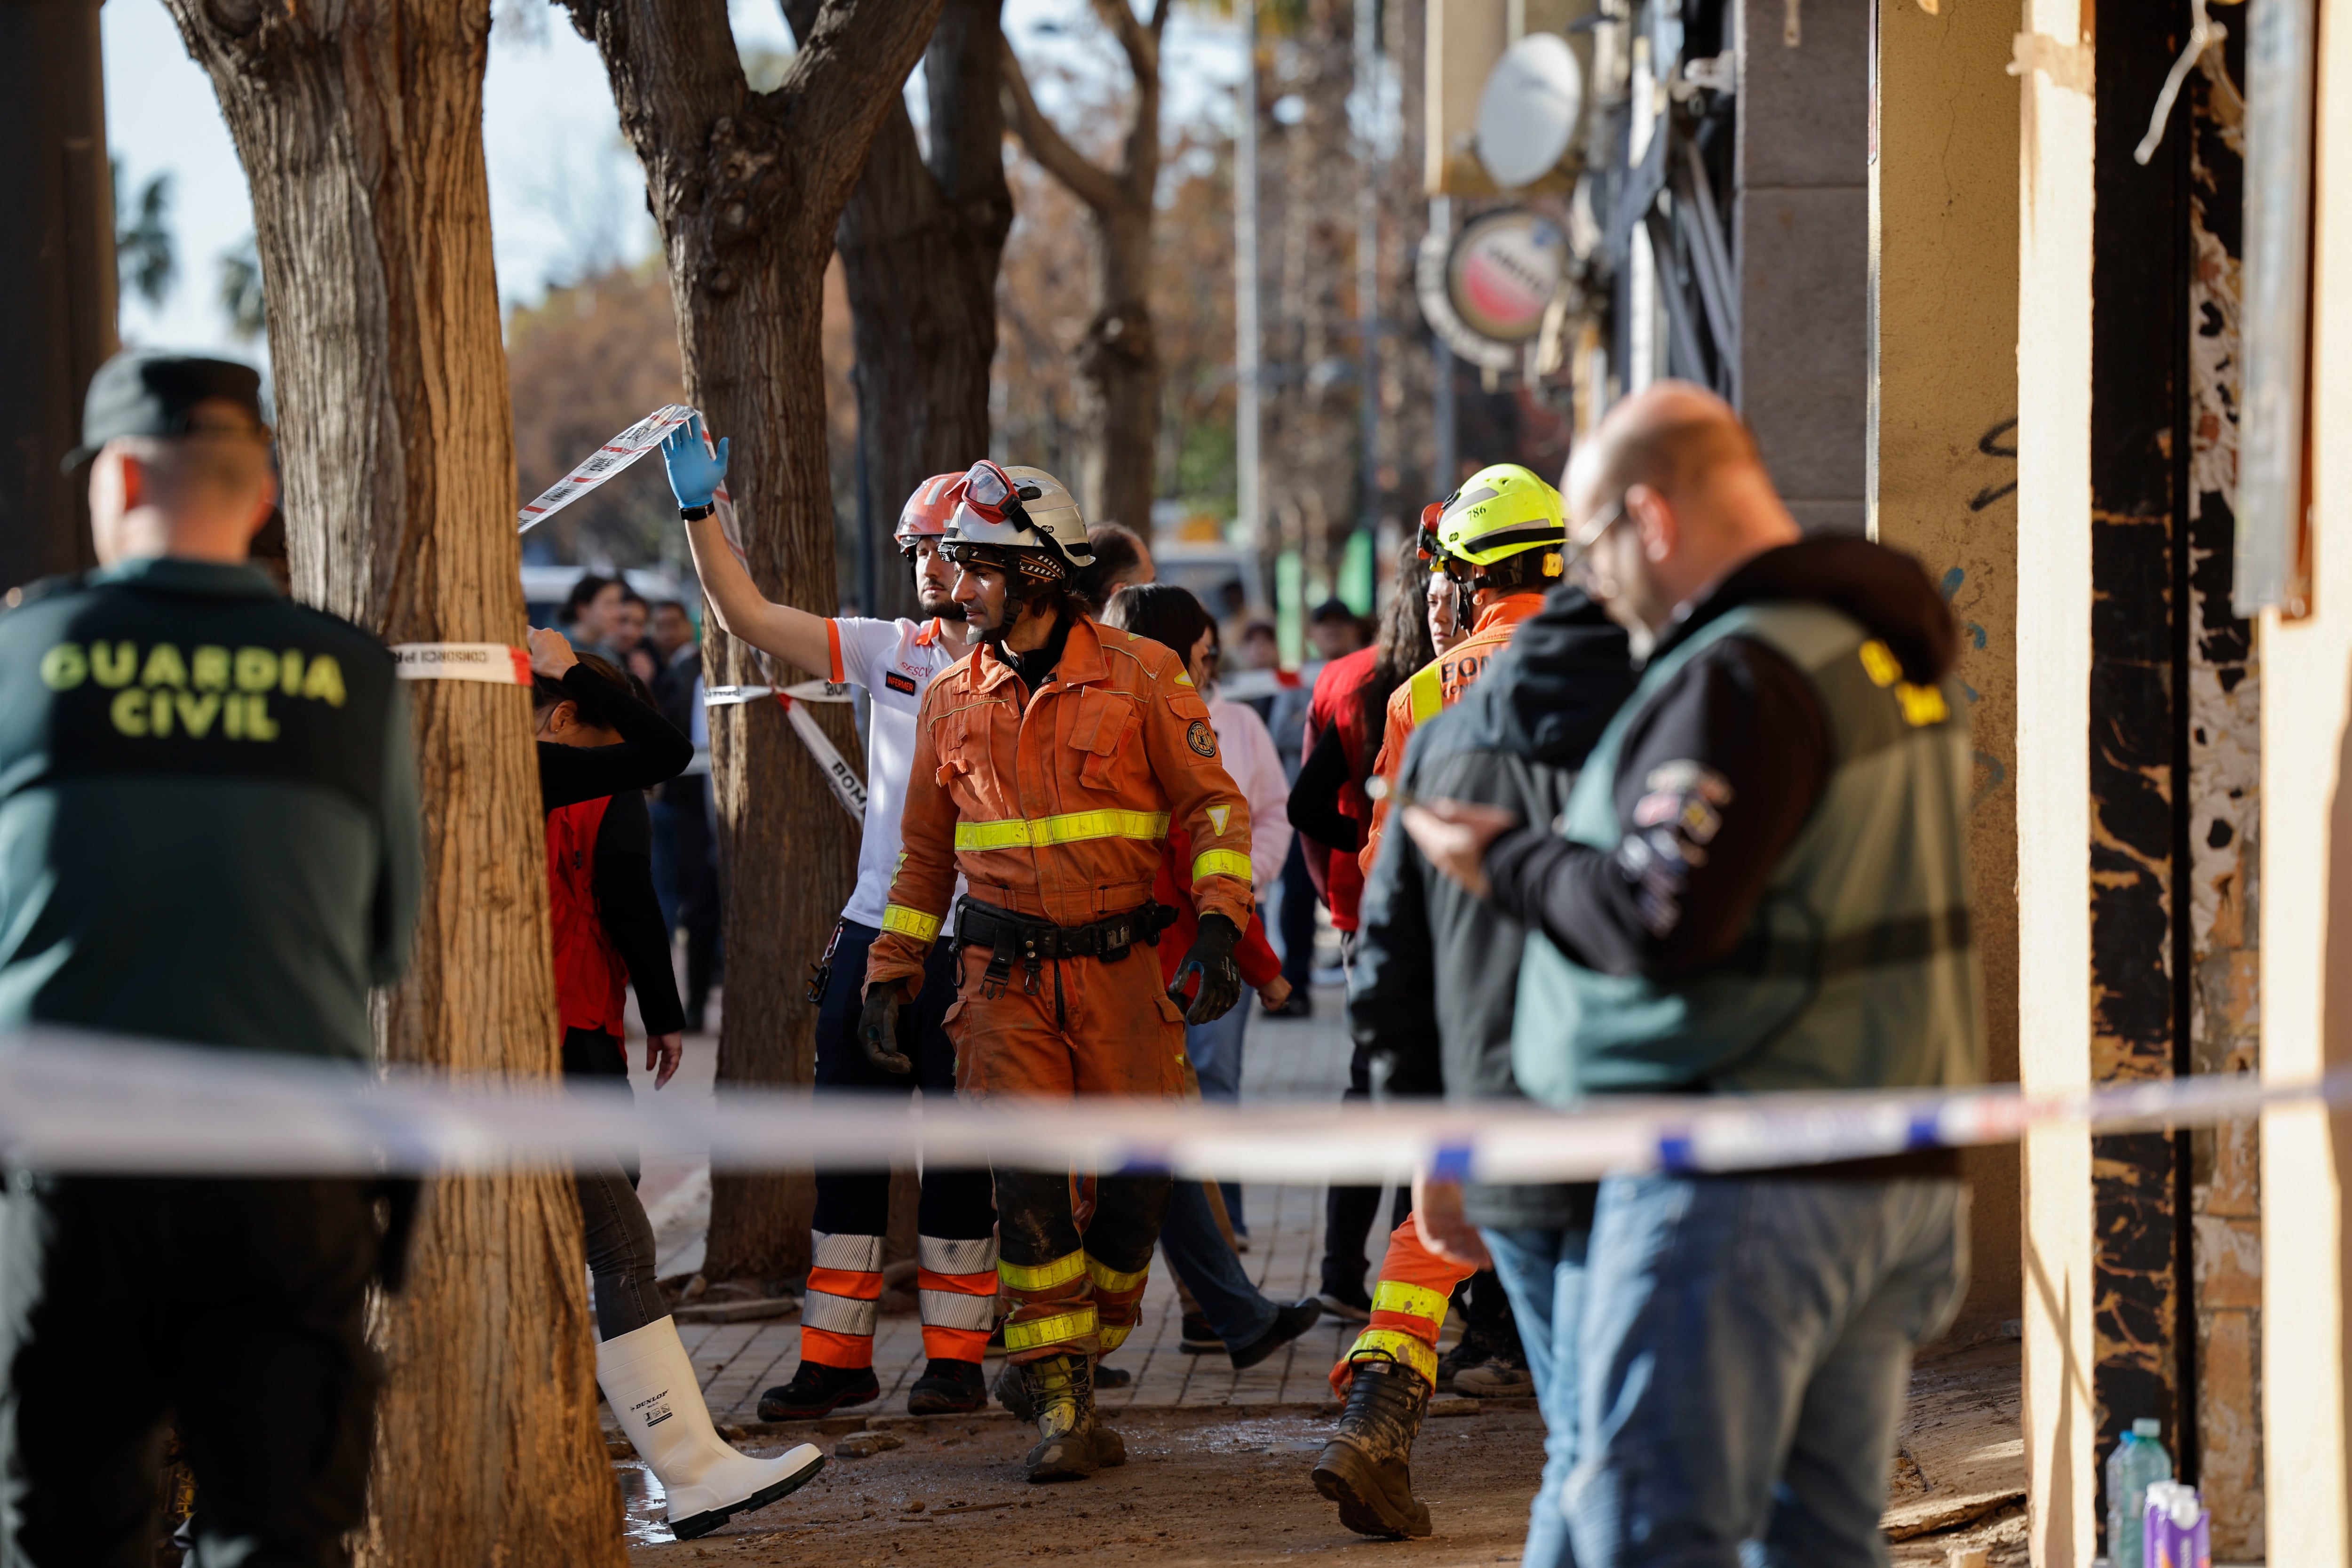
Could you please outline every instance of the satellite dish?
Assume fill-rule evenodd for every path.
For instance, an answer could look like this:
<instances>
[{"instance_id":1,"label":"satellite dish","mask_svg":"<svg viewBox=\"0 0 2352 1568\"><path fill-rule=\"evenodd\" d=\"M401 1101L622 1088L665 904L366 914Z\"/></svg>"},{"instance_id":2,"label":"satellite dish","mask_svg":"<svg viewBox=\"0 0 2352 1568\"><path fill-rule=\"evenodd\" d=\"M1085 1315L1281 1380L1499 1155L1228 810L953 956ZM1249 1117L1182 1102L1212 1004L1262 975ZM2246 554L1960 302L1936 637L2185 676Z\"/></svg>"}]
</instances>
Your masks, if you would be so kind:
<instances>
[{"instance_id":1,"label":"satellite dish","mask_svg":"<svg viewBox=\"0 0 2352 1568\"><path fill-rule=\"evenodd\" d=\"M1496 184L1508 190L1529 185L1552 170L1573 143L1581 110L1581 80L1578 60L1563 36L1540 31L1528 35L1507 49L1487 78L1480 100L1475 127L1475 149L1479 160Z\"/></svg>"}]
</instances>

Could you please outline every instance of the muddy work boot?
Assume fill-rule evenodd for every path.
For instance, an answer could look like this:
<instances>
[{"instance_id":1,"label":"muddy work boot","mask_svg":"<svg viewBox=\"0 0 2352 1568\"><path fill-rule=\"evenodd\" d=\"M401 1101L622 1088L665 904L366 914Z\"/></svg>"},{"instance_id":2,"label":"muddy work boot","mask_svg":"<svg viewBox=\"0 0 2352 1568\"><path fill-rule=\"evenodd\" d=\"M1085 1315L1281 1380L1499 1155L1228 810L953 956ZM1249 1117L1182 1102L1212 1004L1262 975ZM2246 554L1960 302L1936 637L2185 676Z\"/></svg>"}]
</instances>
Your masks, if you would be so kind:
<instances>
[{"instance_id":1,"label":"muddy work boot","mask_svg":"<svg viewBox=\"0 0 2352 1568\"><path fill-rule=\"evenodd\" d=\"M1124 1442L1116 1432L1102 1425L1094 1405L1090 1362L1085 1356L1060 1354L1027 1363L1019 1368L1041 1438L1025 1460L1029 1481L1041 1482L1083 1479L1099 1469L1125 1463Z\"/></svg>"},{"instance_id":2,"label":"muddy work boot","mask_svg":"<svg viewBox=\"0 0 2352 1568\"><path fill-rule=\"evenodd\" d=\"M1361 1535L1391 1539L1425 1537L1433 1533L1429 1510L1412 1492L1408 1460L1432 1394L1429 1383L1412 1368L1381 1358L1357 1362L1347 1404L1337 1430L1325 1446L1311 1476L1321 1496L1339 1504L1342 1524Z\"/></svg>"}]
</instances>

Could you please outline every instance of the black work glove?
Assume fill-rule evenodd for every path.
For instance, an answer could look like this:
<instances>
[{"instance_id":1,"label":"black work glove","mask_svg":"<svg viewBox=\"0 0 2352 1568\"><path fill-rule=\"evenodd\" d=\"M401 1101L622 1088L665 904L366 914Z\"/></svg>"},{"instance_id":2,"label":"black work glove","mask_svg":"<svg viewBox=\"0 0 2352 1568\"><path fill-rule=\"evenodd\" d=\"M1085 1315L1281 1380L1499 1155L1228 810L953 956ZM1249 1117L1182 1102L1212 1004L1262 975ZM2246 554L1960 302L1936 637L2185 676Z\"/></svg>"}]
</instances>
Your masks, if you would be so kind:
<instances>
[{"instance_id":1,"label":"black work glove","mask_svg":"<svg viewBox=\"0 0 2352 1568\"><path fill-rule=\"evenodd\" d=\"M1201 916L1195 940L1181 963L1168 994L1181 1005L1188 976L1199 975L1199 990L1186 1015L1187 1024L1202 1025L1221 1017L1238 1002L1242 990L1241 976L1233 953L1241 931L1227 917L1213 913Z\"/></svg>"},{"instance_id":2,"label":"black work glove","mask_svg":"<svg viewBox=\"0 0 2352 1568\"><path fill-rule=\"evenodd\" d=\"M911 1072L911 1060L896 1048L898 1014L903 1000L898 982L887 982L867 987L858 1026L858 1040L868 1060L879 1069L898 1076Z\"/></svg>"}]
</instances>

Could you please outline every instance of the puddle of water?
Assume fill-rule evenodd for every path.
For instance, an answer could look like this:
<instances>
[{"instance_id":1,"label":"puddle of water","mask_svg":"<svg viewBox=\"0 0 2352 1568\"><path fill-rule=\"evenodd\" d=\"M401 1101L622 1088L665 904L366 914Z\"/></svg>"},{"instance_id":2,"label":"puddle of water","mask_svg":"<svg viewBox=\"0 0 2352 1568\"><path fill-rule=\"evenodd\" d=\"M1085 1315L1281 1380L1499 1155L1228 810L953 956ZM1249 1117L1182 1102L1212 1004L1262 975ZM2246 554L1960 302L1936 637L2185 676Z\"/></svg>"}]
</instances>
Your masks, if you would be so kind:
<instances>
[{"instance_id":1,"label":"puddle of water","mask_svg":"<svg viewBox=\"0 0 2352 1568\"><path fill-rule=\"evenodd\" d=\"M632 1544L667 1544L677 1540L666 1523L666 1490L640 1458L614 1462L615 1478L621 1490L625 1506L625 1536Z\"/></svg>"}]
</instances>

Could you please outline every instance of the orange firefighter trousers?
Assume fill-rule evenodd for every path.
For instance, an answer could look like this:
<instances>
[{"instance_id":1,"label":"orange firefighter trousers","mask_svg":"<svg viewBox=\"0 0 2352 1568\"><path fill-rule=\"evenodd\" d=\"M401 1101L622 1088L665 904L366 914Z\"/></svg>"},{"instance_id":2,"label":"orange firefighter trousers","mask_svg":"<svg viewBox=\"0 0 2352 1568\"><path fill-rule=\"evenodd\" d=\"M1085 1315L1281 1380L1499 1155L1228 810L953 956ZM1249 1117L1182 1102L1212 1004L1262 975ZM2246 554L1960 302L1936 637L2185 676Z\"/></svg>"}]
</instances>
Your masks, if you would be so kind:
<instances>
[{"instance_id":1,"label":"orange firefighter trousers","mask_svg":"<svg viewBox=\"0 0 2352 1568\"><path fill-rule=\"evenodd\" d=\"M1421 1238L1414 1216L1409 1215L1391 1234L1373 1295L1371 1318L1349 1352L1334 1367L1328 1379L1336 1394L1344 1398L1352 1379L1356 1361L1378 1357L1411 1366L1433 1386L1437 1378L1437 1343L1453 1291L1477 1271L1474 1268L1448 1263L1431 1251Z\"/></svg>"},{"instance_id":2,"label":"orange firefighter trousers","mask_svg":"<svg viewBox=\"0 0 2352 1568\"><path fill-rule=\"evenodd\" d=\"M1191 1082L1181 1008L1165 994L1152 952L1139 945L1119 962L1091 958L1041 961L1034 972L1017 961L999 993L984 982L992 950L978 945L964 950L961 992L943 1021L956 1047L958 1085L962 1098L1110 1096L1151 1100L1184 1100ZM1138 1321L1150 1259L1171 1192L1168 1177L1105 1175L1095 1182L1091 1212L1081 1211L1067 1174L1001 1170L996 1173L1000 1237L999 1274L1019 1304L1004 1327L1007 1353L1015 1364L1064 1353L1098 1355L1116 1349Z\"/></svg>"}]
</instances>

